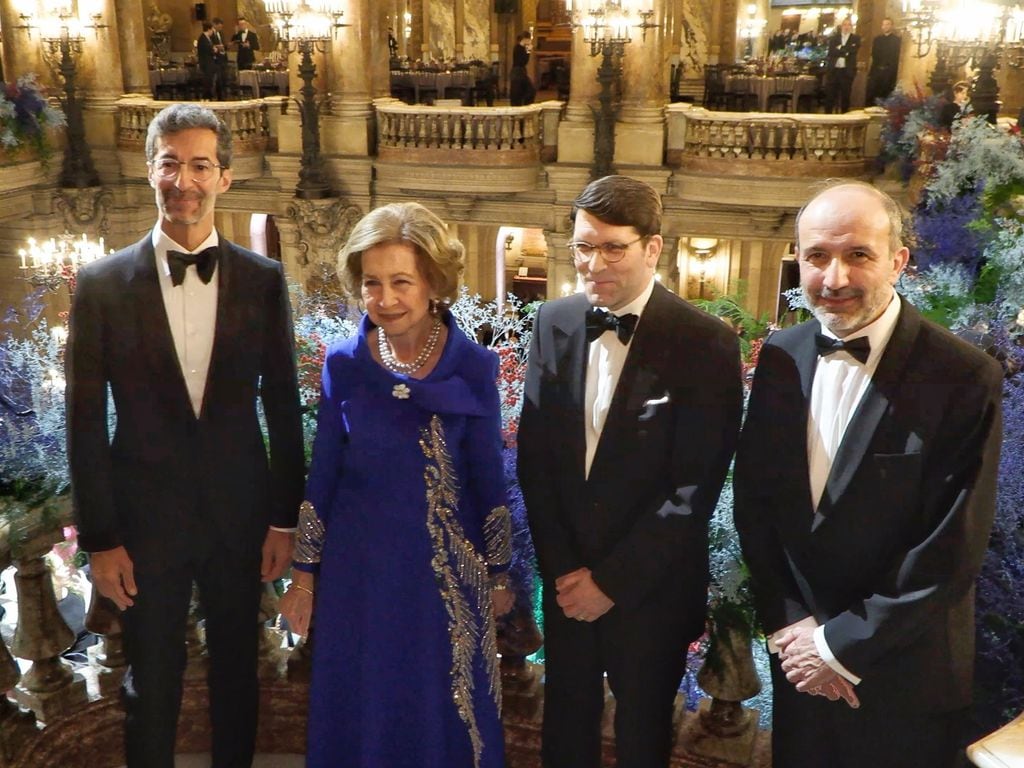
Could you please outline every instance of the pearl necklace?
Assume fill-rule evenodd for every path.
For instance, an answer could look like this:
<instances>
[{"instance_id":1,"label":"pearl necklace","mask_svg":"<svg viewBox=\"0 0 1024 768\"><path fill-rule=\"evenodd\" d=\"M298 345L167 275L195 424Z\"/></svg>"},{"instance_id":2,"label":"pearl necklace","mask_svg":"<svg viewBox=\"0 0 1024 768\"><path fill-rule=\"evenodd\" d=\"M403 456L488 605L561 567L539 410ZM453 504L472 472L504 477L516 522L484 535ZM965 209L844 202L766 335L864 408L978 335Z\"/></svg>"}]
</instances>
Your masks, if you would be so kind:
<instances>
[{"instance_id":1,"label":"pearl necklace","mask_svg":"<svg viewBox=\"0 0 1024 768\"><path fill-rule=\"evenodd\" d=\"M389 370L396 373L407 375L413 374L424 366L436 348L440 335L442 324L440 317L436 317L423 348L414 360L408 363L402 362L397 359L382 327L378 327L378 349L382 364Z\"/></svg>"}]
</instances>

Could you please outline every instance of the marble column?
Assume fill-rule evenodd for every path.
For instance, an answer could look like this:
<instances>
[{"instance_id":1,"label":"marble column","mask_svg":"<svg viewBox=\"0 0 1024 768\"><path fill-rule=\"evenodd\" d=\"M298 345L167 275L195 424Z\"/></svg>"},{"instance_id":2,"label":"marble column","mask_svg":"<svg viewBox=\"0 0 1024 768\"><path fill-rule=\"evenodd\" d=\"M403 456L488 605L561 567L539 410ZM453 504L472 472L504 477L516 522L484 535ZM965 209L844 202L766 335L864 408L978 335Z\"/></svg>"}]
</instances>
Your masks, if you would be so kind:
<instances>
[{"instance_id":1,"label":"marble column","mask_svg":"<svg viewBox=\"0 0 1024 768\"><path fill-rule=\"evenodd\" d=\"M150 94L147 57L147 28L141 0L115 0L114 4L118 24L117 37L121 54L121 64L124 89L126 93Z\"/></svg>"},{"instance_id":2,"label":"marble column","mask_svg":"<svg viewBox=\"0 0 1024 768\"><path fill-rule=\"evenodd\" d=\"M18 78L29 73L36 73L39 77L40 81L52 87L55 80L42 56L40 33L38 28L33 29L21 28L27 23L33 23L31 18L27 20L20 18L20 13L30 10L16 4L15 0L0 0L0 27L3 31L2 37L4 76L11 83ZM38 14L38 9L33 5L30 12Z\"/></svg>"},{"instance_id":3,"label":"marble column","mask_svg":"<svg viewBox=\"0 0 1024 768\"><path fill-rule=\"evenodd\" d=\"M329 68L328 89L331 95L331 113L321 117L323 152L329 155L345 155L368 156L372 145L372 132L373 126L370 87L370 75L372 58L382 59L385 65L388 57L386 29L380 29L378 17L370 8L371 0L363 0L351 3L343 20L348 26L336 31L329 47Z\"/></svg>"},{"instance_id":4,"label":"marble column","mask_svg":"<svg viewBox=\"0 0 1024 768\"><path fill-rule=\"evenodd\" d=\"M668 15L666 0L655 0L652 6L654 13L651 23L656 24L655 28L643 30L633 28L631 42L626 45L621 61L621 107L617 126L614 164L619 165L639 165L660 166L662 162L665 126L663 116L664 105L668 102L669 86L669 73L665 40Z\"/></svg>"},{"instance_id":5,"label":"marble column","mask_svg":"<svg viewBox=\"0 0 1024 768\"><path fill-rule=\"evenodd\" d=\"M115 0L93 0L87 11L101 14L100 24L105 26L95 29L83 28L82 54L76 59L78 88L90 97L120 98L124 91L119 27L121 23L119 3ZM80 3L79 9L82 24L91 23L84 13L84 4ZM143 69L148 87L148 74L145 70L145 62L143 57ZM142 25L140 8L137 24Z\"/></svg>"},{"instance_id":6,"label":"marble column","mask_svg":"<svg viewBox=\"0 0 1024 768\"><path fill-rule=\"evenodd\" d=\"M592 109L597 109L600 86L597 80L597 70L600 57L591 56L590 46L584 42L582 28L573 31L571 62L571 73L570 95L563 121L558 126L558 158L560 163L570 163L591 164L593 160L594 138L594 119ZM549 290L551 287L551 279L549 270Z\"/></svg>"}]
</instances>

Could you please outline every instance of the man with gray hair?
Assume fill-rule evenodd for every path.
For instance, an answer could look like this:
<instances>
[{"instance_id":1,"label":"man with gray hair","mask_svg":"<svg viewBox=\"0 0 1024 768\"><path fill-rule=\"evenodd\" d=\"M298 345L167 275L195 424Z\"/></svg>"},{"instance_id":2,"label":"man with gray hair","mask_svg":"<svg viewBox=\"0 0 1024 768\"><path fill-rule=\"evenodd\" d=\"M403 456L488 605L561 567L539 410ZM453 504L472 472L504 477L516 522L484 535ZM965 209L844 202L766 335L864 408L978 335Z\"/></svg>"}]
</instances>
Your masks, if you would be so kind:
<instances>
[{"instance_id":1,"label":"man with gray hair","mask_svg":"<svg viewBox=\"0 0 1024 768\"><path fill-rule=\"evenodd\" d=\"M150 124L145 146L149 182L155 193L159 221L143 239L80 270L71 315L67 356L67 429L73 500L81 547L90 554L93 586L120 608L129 669L124 680L128 768L172 768L186 657L185 632L194 581L198 585L205 621L214 768L249 767L254 751L258 697L257 664L260 582L278 578L291 561L292 537L303 485L303 450L290 305L281 265L223 239L214 227L216 198L231 186L231 133L212 111L194 104L175 104L160 112ZM261 399L269 435L269 456L256 411ZM108 434L108 391L117 417L112 439Z\"/></svg>"},{"instance_id":2,"label":"man with gray hair","mask_svg":"<svg viewBox=\"0 0 1024 768\"><path fill-rule=\"evenodd\" d=\"M797 216L797 254L803 291L815 319L772 335L761 351L735 467L735 520L750 573L760 619L773 652L773 765L777 768L951 768L962 753L973 676L974 589L993 519L1001 430L1001 368L994 360L923 317L893 289L910 256L901 239L901 210L889 196L862 181L831 184L813 196Z\"/></svg>"}]
</instances>

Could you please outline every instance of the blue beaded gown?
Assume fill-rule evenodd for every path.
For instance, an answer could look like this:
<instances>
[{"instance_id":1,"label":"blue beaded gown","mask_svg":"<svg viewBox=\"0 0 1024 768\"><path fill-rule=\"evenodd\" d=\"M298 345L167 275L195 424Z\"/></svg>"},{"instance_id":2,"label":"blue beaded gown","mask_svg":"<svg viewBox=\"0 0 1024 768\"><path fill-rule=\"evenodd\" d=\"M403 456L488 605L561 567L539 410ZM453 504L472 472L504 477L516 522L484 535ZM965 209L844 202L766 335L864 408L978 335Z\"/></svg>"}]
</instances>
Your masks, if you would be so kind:
<instances>
[{"instance_id":1,"label":"blue beaded gown","mask_svg":"<svg viewBox=\"0 0 1024 768\"><path fill-rule=\"evenodd\" d=\"M448 336L437 366L423 381L390 372L373 359L366 338L373 325L364 317L357 336L329 348L324 367L318 423L305 501L300 516L295 567L317 573L314 618L313 662L308 727L307 768L499 768L505 764L500 714L500 684L490 588L505 577L511 558L511 533L503 481L496 355L469 340L447 314Z\"/></svg>"}]
</instances>

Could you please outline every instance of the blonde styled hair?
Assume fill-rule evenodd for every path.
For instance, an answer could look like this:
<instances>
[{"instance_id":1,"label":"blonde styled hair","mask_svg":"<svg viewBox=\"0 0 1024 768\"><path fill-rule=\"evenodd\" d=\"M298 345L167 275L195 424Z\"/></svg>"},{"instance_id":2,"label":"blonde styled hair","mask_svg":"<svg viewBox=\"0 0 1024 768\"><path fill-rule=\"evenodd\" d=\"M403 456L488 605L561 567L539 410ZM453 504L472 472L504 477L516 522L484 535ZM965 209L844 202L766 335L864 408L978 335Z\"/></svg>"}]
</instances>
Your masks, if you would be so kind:
<instances>
[{"instance_id":1,"label":"blonde styled hair","mask_svg":"<svg viewBox=\"0 0 1024 768\"><path fill-rule=\"evenodd\" d=\"M356 224L339 256L339 270L345 287L354 296L360 296L363 275L362 254L375 246L392 243L410 245L415 252L417 266L441 302L449 303L456 298L464 265L464 247L460 241L449 237L446 225L438 216L421 204L412 202L385 205L370 212Z\"/></svg>"}]
</instances>

